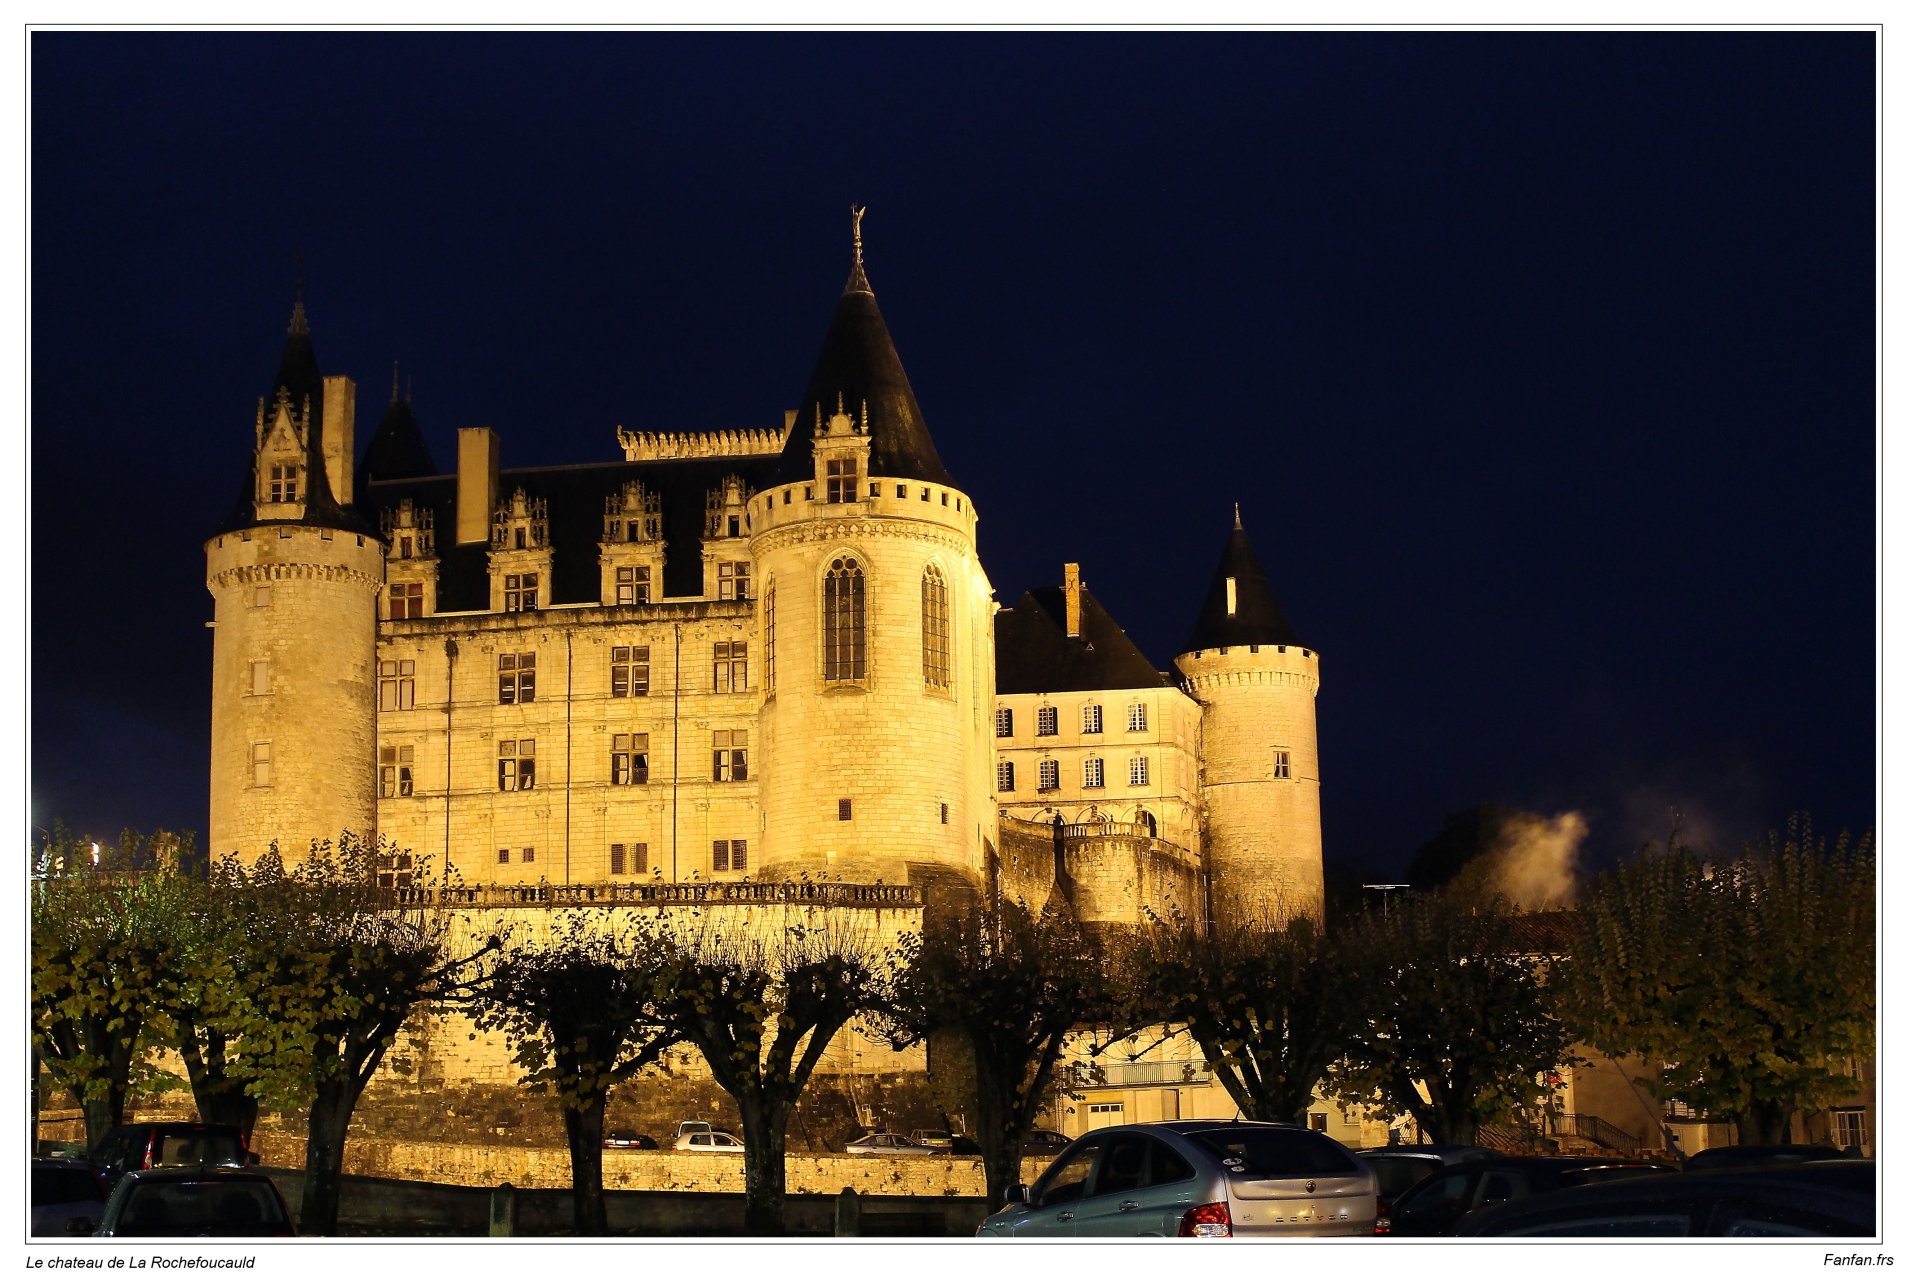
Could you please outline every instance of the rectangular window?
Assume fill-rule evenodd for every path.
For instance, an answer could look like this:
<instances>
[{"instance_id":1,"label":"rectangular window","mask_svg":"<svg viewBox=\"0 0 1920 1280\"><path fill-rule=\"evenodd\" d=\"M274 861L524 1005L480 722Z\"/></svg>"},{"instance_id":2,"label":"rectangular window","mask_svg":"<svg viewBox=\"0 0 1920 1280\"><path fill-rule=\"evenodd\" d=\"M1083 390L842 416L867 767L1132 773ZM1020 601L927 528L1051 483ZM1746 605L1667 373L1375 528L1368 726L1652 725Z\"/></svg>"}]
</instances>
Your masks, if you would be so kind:
<instances>
[{"instance_id":1,"label":"rectangular window","mask_svg":"<svg viewBox=\"0 0 1920 1280\"><path fill-rule=\"evenodd\" d=\"M650 678L650 646L614 646L612 650L611 671L611 697L640 697L648 695Z\"/></svg>"},{"instance_id":2,"label":"rectangular window","mask_svg":"<svg viewBox=\"0 0 1920 1280\"><path fill-rule=\"evenodd\" d=\"M504 574L504 611L509 612L532 610L538 607L538 573Z\"/></svg>"},{"instance_id":3,"label":"rectangular window","mask_svg":"<svg viewBox=\"0 0 1920 1280\"><path fill-rule=\"evenodd\" d=\"M832 503L843 503L856 501L857 495L856 460L852 458L830 459L826 465L827 502Z\"/></svg>"},{"instance_id":4,"label":"rectangular window","mask_svg":"<svg viewBox=\"0 0 1920 1280\"><path fill-rule=\"evenodd\" d=\"M269 502L290 502L298 500L296 483L297 469L294 465L275 464L270 466L269 485Z\"/></svg>"},{"instance_id":5,"label":"rectangular window","mask_svg":"<svg viewBox=\"0 0 1920 1280\"><path fill-rule=\"evenodd\" d=\"M1013 713L1011 708L1003 707L995 709L995 736L999 738L1009 738L1013 736Z\"/></svg>"},{"instance_id":6,"label":"rectangular window","mask_svg":"<svg viewBox=\"0 0 1920 1280\"><path fill-rule=\"evenodd\" d=\"M852 820L852 800L848 798L843 798L838 801L838 820L843 822Z\"/></svg>"},{"instance_id":7,"label":"rectangular window","mask_svg":"<svg viewBox=\"0 0 1920 1280\"><path fill-rule=\"evenodd\" d=\"M622 566L616 568L616 605L648 604L650 587L650 568L645 566Z\"/></svg>"},{"instance_id":8,"label":"rectangular window","mask_svg":"<svg viewBox=\"0 0 1920 1280\"><path fill-rule=\"evenodd\" d=\"M383 798L408 797L413 794L413 768L414 750L412 746L388 746L381 749L380 793Z\"/></svg>"},{"instance_id":9,"label":"rectangular window","mask_svg":"<svg viewBox=\"0 0 1920 1280\"><path fill-rule=\"evenodd\" d=\"M1059 766L1057 761L1043 760L1038 764L1038 790L1043 792L1059 790Z\"/></svg>"},{"instance_id":10,"label":"rectangular window","mask_svg":"<svg viewBox=\"0 0 1920 1280\"><path fill-rule=\"evenodd\" d=\"M1147 728L1147 709L1145 703L1133 703L1128 706L1128 723L1127 727L1129 732L1144 732Z\"/></svg>"},{"instance_id":11,"label":"rectangular window","mask_svg":"<svg viewBox=\"0 0 1920 1280\"><path fill-rule=\"evenodd\" d=\"M1866 1119L1864 1108L1835 1109L1831 1114L1833 1142L1843 1151L1849 1148L1859 1148L1864 1151L1868 1142Z\"/></svg>"},{"instance_id":12,"label":"rectangular window","mask_svg":"<svg viewBox=\"0 0 1920 1280\"><path fill-rule=\"evenodd\" d=\"M748 689L747 678L746 646L745 641L715 642L713 653L713 688L715 692L744 692Z\"/></svg>"},{"instance_id":13,"label":"rectangular window","mask_svg":"<svg viewBox=\"0 0 1920 1280\"><path fill-rule=\"evenodd\" d=\"M1056 708L1049 706L1041 706L1036 713L1036 735L1041 736L1055 736L1058 731L1058 716Z\"/></svg>"},{"instance_id":14,"label":"rectangular window","mask_svg":"<svg viewBox=\"0 0 1920 1280\"><path fill-rule=\"evenodd\" d=\"M610 850L610 871L612 875L640 875L646 872L648 861L648 845L644 842L626 844L612 844Z\"/></svg>"},{"instance_id":15,"label":"rectangular window","mask_svg":"<svg viewBox=\"0 0 1920 1280\"><path fill-rule=\"evenodd\" d=\"M1286 750L1277 750L1274 757L1274 778L1279 779L1291 779L1291 767L1290 752Z\"/></svg>"},{"instance_id":16,"label":"rectangular window","mask_svg":"<svg viewBox=\"0 0 1920 1280\"><path fill-rule=\"evenodd\" d=\"M502 791L531 790L535 784L535 739L501 739L498 748L498 789Z\"/></svg>"},{"instance_id":17,"label":"rectangular window","mask_svg":"<svg viewBox=\"0 0 1920 1280\"><path fill-rule=\"evenodd\" d=\"M535 689L535 655L531 653L510 654L499 655L498 672L499 704L529 703L533 700Z\"/></svg>"},{"instance_id":18,"label":"rectangular window","mask_svg":"<svg viewBox=\"0 0 1920 1280\"><path fill-rule=\"evenodd\" d=\"M1099 734L1103 732L1103 708L1099 705L1088 705L1083 708L1083 721L1082 730L1083 734Z\"/></svg>"},{"instance_id":19,"label":"rectangular window","mask_svg":"<svg viewBox=\"0 0 1920 1280\"><path fill-rule=\"evenodd\" d=\"M939 807L940 811L940 821L942 825L949 825L950 808L948 802L941 802Z\"/></svg>"},{"instance_id":20,"label":"rectangular window","mask_svg":"<svg viewBox=\"0 0 1920 1280\"><path fill-rule=\"evenodd\" d=\"M397 582L389 585L388 598L388 615L390 619L422 618L424 611L424 584L419 582Z\"/></svg>"},{"instance_id":21,"label":"rectangular window","mask_svg":"<svg viewBox=\"0 0 1920 1280\"><path fill-rule=\"evenodd\" d=\"M643 733L619 733L613 735L611 754L611 782L615 785L639 785L648 782L648 756L649 736Z\"/></svg>"},{"instance_id":22,"label":"rectangular window","mask_svg":"<svg viewBox=\"0 0 1920 1280\"><path fill-rule=\"evenodd\" d=\"M714 871L742 871L746 869L747 845L746 840L714 840L712 844Z\"/></svg>"},{"instance_id":23,"label":"rectangular window","mask_svg":"<svg viewBox=\"0 0 1920 1280\"><path fill-rule=\"evenodd\" d=\"M713 782L736 782L748 780L747 730L724 730L712 732L713 768Z\"/></svg>"},{"instance_id":24,"label":"rectangular window","mask_svg":"<svg viewBox=\"0 0 1920 1280\"><path fill-rule=\"evenodd\" d=\"M411 660L382 660L380 666L379 709L383 711L401 711L413 709L415 704L415 662Z\"/></svg>"},{"instance_id":25,"label":"rectangular window","mask_svg":"<svg viewBox=\"0 0 1920 1280\"><path fill-rule=\"evenodd\" d=\"M265 696L270 693L269 682L269 663L263 659L250 662L250 692L252 696Z\"/></svg>"},{"instance_id":26,"label":"rectangular window","mask_svg":"<svg viewBox=\"0 0 1920 1280\"><path fill-rule=\"evenodd\" d=\"M1328 1130L1328 1114L1324 1112L1309 1112L1309 1129L1313 1132L1325 1134Z\"/></svg>"},{"instance_id":27,"label":"rectangular window","mask_svg":"<svg viewBox=\"0 0 1920 1280\"><path fill-rule=\"evenodd\" d=\"M1090 758L1084 762L1083 771L1084 786L1088 788L1098 788L1104 786L1104 761L1099 758Z\"/></svg>"},{"instance_id":28,"label":"rectangular window","mask_svg":"<svg viewBox=\"0 0 1920 1280\"><path fill-rule=\"evenodd\" d=\"M506 864L510 863L511 857L510 850L506 849L499 849L497 852L497 863L502 864Z\"/></svg>"},{"instance_id":29,"label":"rectangular window","mask_svg":"<svg viewBox=\"0 0 1920 1280\"><path fill-rule=\"evenodd\" d=\"M381 888L405 888L412 884L413 859L411 853L395 851L376 853L376 881Z\"/></svg>"},{"instance_id":30,"label":"rectangular window","mask_svg":"<svg viewBox=\"0 0 1920 1280\"><path fill-rule=\"evenodd\" d=\"M896 484L896 497L899 499L905 499L908 495L908 487L904 484Z\"/></svg>"},{"instance_id":31,"label":"rectangular window","mask_svg":"<svg viewBox=\"0 0 1920 1280\"><path fill-rule=\"evenodd\" d=\"M256 787L266 787L271 785L271 742L259 742L251 745L252 785Z\"/></svg>"},{"instance_id":32,"label":"rectangular window","mask_svg":"<svg viewBox=\"0 0 1920 1280\"><path fill-rule=\"evenodd\" d=\"M717 567L718 598L722 600L750 599L750 562L720 562Z\"/></svg>"},{"instance_id":33,"label":"rectangular window","mask_svg":"<svg viewBox=\"0 0 1920 1280\"><path fill-rule=\"evenodd\" d=\"M535 850L531 847L524 847L522 850L522 863L531 863L535 861Z\"/></svg>"},{"instance_id":34,"label":"rectangular window","mask_svg":"<svg viewBox=\"0 0 1920 1280\"><path fill-rule=\"evenodd\" d=\"M257 585L253 591L252 603L253 607L271 607L272 587L267 585Z\"/></svg>"},{"instance_id":35,"label":"rectangular window","mask_svg":"<svg viewBox=\"0 0 1920 1280\"><path fill-rule=\"evenodd\" d=\"M1143 756L1138 756L1131 759L1129 763L1129 786L1144 786L1149 784L1149 776L1148 759Z\"/></svg>"},{"instance_id":36,"label":"rectangular window","mask_svg":"<svg viewBox=\"0 0 1920 1280\"><path fill-rule=\"evenodd\" d=\"M1012 761L1000 761L997 765L997 790L1001 792L1012 792L1015 788L1015 769Z\"/></svg>"}]
</instances>

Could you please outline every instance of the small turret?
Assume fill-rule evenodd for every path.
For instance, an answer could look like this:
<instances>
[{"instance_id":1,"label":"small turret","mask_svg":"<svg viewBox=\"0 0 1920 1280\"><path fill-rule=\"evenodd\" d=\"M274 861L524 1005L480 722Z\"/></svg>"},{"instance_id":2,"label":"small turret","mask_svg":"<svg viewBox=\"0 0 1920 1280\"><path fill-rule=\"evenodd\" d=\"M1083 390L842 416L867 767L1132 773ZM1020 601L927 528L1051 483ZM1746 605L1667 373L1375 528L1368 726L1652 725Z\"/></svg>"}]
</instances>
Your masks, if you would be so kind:
<instances>
[{"instance_id":1,"label":"small turret","mask_svg":"<svg viewBox=\"0 0 1920 1280\"><path fill-rule=\"evenodd\" d=\"M1233 526L1185 650L1174 661L1185 691L1201 704L1201 789L1211 910L1217 920L1259 922L1301 915L1321 919L1324 898L1315 699L1319 685L1319 654L1301 643L1252 547L1236 504Z\"/></svg>"}]
</instances>

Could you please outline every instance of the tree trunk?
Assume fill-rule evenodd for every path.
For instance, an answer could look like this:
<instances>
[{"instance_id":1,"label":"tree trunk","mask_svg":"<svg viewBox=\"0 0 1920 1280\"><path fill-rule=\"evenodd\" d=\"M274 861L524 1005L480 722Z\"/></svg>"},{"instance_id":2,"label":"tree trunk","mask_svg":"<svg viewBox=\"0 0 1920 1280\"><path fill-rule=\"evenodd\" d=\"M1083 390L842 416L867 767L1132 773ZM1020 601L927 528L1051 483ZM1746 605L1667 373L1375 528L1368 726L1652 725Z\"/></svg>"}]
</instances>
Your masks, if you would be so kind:
<instances>
[{"instance_id":1,"label":"tree trunk","mask_svg":"<svg viewBox=\"0 0 1920 1280\"><path fill-rule=\"evenodd\" d=\"M356 1098L350 1084L345 1081L331 1081L322 1086L311 1104L299 1228L302 1235L333 1235L337 1233L340 1191L340 1178L346 1135Z\"/></svg>"},{"instance_id":2,"label":"tree trunk","mask_svg":"<svg viewBox=\"0 0 1920 1280\"><path fill-rule=\"evenodd\" d=\"M1755 1102L1737 1116L1737 1128L1740 1144L1745 1145L1778 1145L1788 1142L1793 1111L1777 1103Z\"/></svg>"},{"instance_id":3,"label":"tree trunk","mask_svg":"<svg viewBox=\"0 0 1920 1280\"><path fill-rule=\"evenodd\" d=\"M229 1075L225 1037L211 1028L196 1028L189 1024L182 1027L177 1046L186 1065L190 1085L201 1120L210 1124L233 1125L241 1130L244 1144L250 1146L259 1108L259 1101L246 1093L245 1083ZM206 1037L204 1047L197 1036L203 1030Z\"/></svg>"},{"instance_id":4,"label":"tree trunk","mask_svg":"<svg viewBox=\"0 0 1920 1280\"><path fill-rule=\"evenodd\" d=\"M96 1147L108 1132L122 1124L124 1113L125 1091L118 1086L109 1086L106 1096L84 1100L81 1107L83 1114L87 1143L89 1151Z\"/></svg>"},{"instance_id":5,"label":"tree trunk","mask_svg":"<svg viewBox=\"0 0 1920 1280\"><path fill-rule=\"evenodd\" d=\"M606 1094L604 1090L596 1093L585 1111L566 1105L563 1111L571 1168L574 1215L574 1232L576 1236L599 1237L608 1235L603 1179L603 1143Z\"/></svg>"},{"instance_id":6,"label":"tree trunk","mask_svg":"<svg viewBox=\"0 0 1920 1280\"><path fill-rule=\"evenodd\" d=\"M762 1098L739 1098L745 1153L745 1233L750 1236L779 1236L785 1234L784 1203L786 1178L785 1155L787 1105Z\"/></svg>"},{"instance_id":7,"label":"tree trunk","mask_svg":"<svg viewBox=\"0 0 1920 1280\"><path fill-rule=\"evenodd\" d=\"M1007 1188L1021 1181L1021 1154L1025 1127L1000 1090L992 1087L990 1078L979 1082L976 1100L978 1142L981 1148L985 1188L990 1214L1005 1206Z\"/></svg>"}]
</instances>

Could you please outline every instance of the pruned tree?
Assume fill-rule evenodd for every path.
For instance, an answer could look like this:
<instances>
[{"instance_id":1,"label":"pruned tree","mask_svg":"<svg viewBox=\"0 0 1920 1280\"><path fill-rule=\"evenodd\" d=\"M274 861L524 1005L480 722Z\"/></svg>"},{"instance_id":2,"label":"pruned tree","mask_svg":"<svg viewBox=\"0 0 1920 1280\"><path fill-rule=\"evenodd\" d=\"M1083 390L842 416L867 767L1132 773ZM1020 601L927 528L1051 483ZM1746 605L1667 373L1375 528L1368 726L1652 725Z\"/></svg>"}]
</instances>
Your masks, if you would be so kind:
<instances>
[{"instance_id":1,"label":"pruned tree","mask_svg":"<svg viewBox=\"0 0 1920 1280\"><path fill-rule=\"evenodd\" d=\"M1785 1142L1795 1111L1828 1106L1861 1087L1840 1069L1843 1059L1871 1055L1875 1042L1875 855L1871 833L1854 843L1844 832L1831 846L1815 836L1806 815L1795 815L1783 842L1777 833L1731 857L1713 858L1674 843L1598 877L1581 896L1576 939L1557 971L1565 1010L1588 1044L1611 1055L1638 1055L1656 1069L1645 1082L1662 1099L1686 1102L1701 1112L1733 1118L1743 1143Z\"/></svg>"},{"instance_id":2,"label":"pruned tree","mask_svg":"<svg viewBox=\"0 0 1920 1280\"><path fill-rule=\"evenodd\" d=\"M833 1037L856 1018L877 1008L883 1000L882 959L871 942L841 915L824 913L790 918L784 926L716 926L708 917L690 941L672 941L680 960L661 975L659 1015L668 1032L698 1048L716 1082L733 1098L739 1109L745 1153L745 1228L752 1235L784 1234L786 1129L798 1098Z\"/></svg>"},{"instance_id":3,"label":"pruned tree","mask_svg":"<svg viewBox=\"0 0 1920 1280\"><path fill-rule=\"evenodd\" d=\"M130 1092L145 1070L145 1051L153 1041L152 992L178 966L177 944L168 925L176 914L182 883L171 873L128 873L98 870L84 842L47 857L30 890L32 1047L55 1084L69 1091L82 1111L89 1147L122 1122Z\"/></svg>"},{"instance_id":4,"label":"pruned tree","mask_svg":"<svg viewBox=\"0 0 1920 1280\"><path fill-rule=\"evenodd\" d=\"M1545 960L1516 946L1511 915L1488 909L1484 903L1435 894L1398 899L1387 912L1362 918L1343 941L1361 1015L1326 1075L1334 1095L1381 1118L1407 1112L1438 1142L1472 1144L1483 1125L1540 1104L1545 1094L1544 1077L1568 1058L1570 1033L1559 1017L1544 974Z\"/></svg>"},{"instance_id":5,"label":"pruned tree","mask_svg":"<svg viewBox=\"0 0 1920 1280\"><path fill-rule=\"evenodd\" d=\"M245 1046L252 1094L271 1105L308 1109L308 1132L300 1222L303 1234L328 1236L337 1230L341 1168L347 1131L356 1104L408 1014L424 1003L456 1003L467 998L478 960L499 946L494 938L459 956L449 951L451 917L435 904L437 881L430 866L418 865L411 894L382 889L375 882L376 850L346 832L337 844L316 840L300 863L284 868L275 848L248 869L227 860L219 870L229 888L248 896L235 970L242 994L220 1026L224 1036Z\"/></svg>"},{"instance_id":6,"label":"pruned tree","mask_svg":"<svg viewBox=\"0 0 1920 1280\"><path fill-rule=\"evenodd\" d=\"M1044 910L1036 914L1014 900L995 899L978 905L957 921L930 920L923 937L903 944L886 1018L888 1034L898 1048L923 1040L944 1029L956 1032L971 1052L974 1083L973 1103L990 1207L1000 1208L1007 1187L1019 1181L1022 1146L1041 1101L1051 1086L1067 1034L1094 1014L1102 993L1094 939L1065 911Z\"/></svg>"},{"instance_id":7,"label":"pruned tree","mask_svg":"<svg viewBox=\"0 0 1920 1280\"><path fill-rule=\"evenodd\" d=\"M672 988L682 954L661 935L624 924L605 913L569 912L546 941L514 944L497 954L474 985L472 1009L479 1029L504 1032L526 1085L551 1091L561 1109L571 1164L575 1233L586 1237L608 1233L602 1162L605 1109L610 1089L657 1061L681 1033L658 1016L662 995Z\"/></svg>"},{"instance_id":8,"label":"pruned tree","mask_svg":"<svg viewBox=\"0 0 1920 1280\"><path fill-rule=\"evenodd\" d=\"M1316 1086L1350 1037L1368 997L1358 984L1351 951L1337 946L1313 920L1297 916L1208 931L1182 919L1152 920L1135 938L1118 966L1121 1022L1130 1028L1160 1025L1187 1033L1203 1052L1208 1067L1247 1119L1303 1124Z\"/></svg>"}]
</instances>

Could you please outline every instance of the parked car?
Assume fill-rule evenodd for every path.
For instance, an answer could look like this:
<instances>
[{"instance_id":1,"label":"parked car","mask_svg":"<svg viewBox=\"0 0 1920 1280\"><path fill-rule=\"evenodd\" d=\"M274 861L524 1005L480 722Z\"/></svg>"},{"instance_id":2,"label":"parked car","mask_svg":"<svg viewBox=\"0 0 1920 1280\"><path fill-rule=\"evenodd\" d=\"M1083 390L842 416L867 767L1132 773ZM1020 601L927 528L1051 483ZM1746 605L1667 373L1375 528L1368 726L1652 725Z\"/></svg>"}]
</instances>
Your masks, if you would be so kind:
<instances>
[{"instance_id":1,"label":"parked car","mask_svg":"<svg viewBox=\"0 0 1920 1280\"><path fill-rule=\"evenodd\" d=\"M1056 1131L1034 1129L1029 1132L1022 1145L1022 1157L1054 1156L1065 1150L1070 1144L1071 1140Z\"/></svg>"},{"instance_id":2,"label":"parked car","mask_svg":"<svg viewBox=\"0 0 1920 1280\"><path fill-rule=\"evenodd\" d=\"M677 1140L692 1133L711 1132L713 1127L708 1121L681 1121L677 1127L675 1136Z\"/></svg>"},{"instance_id":3,"label":"parked car","mask_svg":"<svg viewBox=\"0 0 1920 1280\"><path fill-rule=\"evenodd\" d=\"M30 1234L36 1236L89 1235L99 1226L109 1188L97 1170L83 1159L33 1159L30 1176Z\"/></svg>"},{"instance_id":4,"label":"parked car","mask_svg":"<svg viewBox=\"0 0 1920 1280\"><path fill-rule=\"evenodd\" d=\"M603 1149L613 1149L657 1150L658 1144L652 1137L629 1130L620 1129L607 1131L603 1137Z\"/></svg>"},{"instance_id":5,"label":"parked car","mask_svg":"<svg viewBox=\"0 0 1920 1280\"><path fill-rule=\"evenodd\" d=\"M1672 1173L1671 1167L1648 1161L1601 1157L1530 1156L1489 1158L1445 1168L1430 1175L1390 1203L1386 1233L1395 1236L1438 1236L1447 1234L1469 1211L1599 1181Z\"/></svg>"},{"instance_id":6,"label":"parked car","mask_svg":"<svg viewBox=\"0 0 1920 1280\"><path fill-rule=\"evenodd\" d=\"M956 1133L952 1138L949 1150L950 1154L958 1156L968 1155L977 1156L983 1154L976 1138Z\"/></svg>"},{"instance_id":7,"label":"parked car","mask_svg":"<svg viewBox=\"0 0 1920 1280\"><path fill-rule=\"evenodd\" d=\"M1874 1161L1844 1159L1789 1163L1724 1172L1673 1174L1583 1186L1469 1213L1451 1233L1458 1236L1607 1237L1870 1237L1876 1234Z\"/></svg>"},{"instance_id":8,"label":"parked car","mask_svg":"<svg viewBox=\"0 0 1920 1280\"><path fill-rule=\"evenodd\" d=\"M1388 1202L1393 1201L1417 1183L1440 1169L1471 1161L1496 1157L1497 1153L1479 1146L1439 1144L1403 1144L1357 1150L1355 1154L1374 1169L1379 1185L1379 1195Z\"/></svg>"},{"instance_id":9,"label":"parked car","mask_svg":"<svg viewBox=\"0 0 1920 1280\"><path fill-rule=\"evenodd\" d=\"M96 1236L139 1237L209 1236L214 1237L293 1236L292 1219L276 1186L266 1174L236 1169L210 1168L157 1168L129 1172L112 1188Z\"/></svg>"},{"instance_id":10,"label":"parked car","mask_svg":"<svg viewBox=\"0 0 1920 1280\"><path fill-rule=\"evenodd\" d=\"M953 1149L954 1135L946 1129L914 1129L911 1135L913 1140L922 1144L939 1153L951 1153Z\"/></svg>"},{"instance_id":11,"label":"parked car","mask_svg":"<svg viewBox=\"0 0 1920 1280\"><path fill-rule=\"evenodd\" d=\"M1831 1147L1795 1144L1778 1145L1739 1145L1706 1149L1686 1159L1684 1168L1688 1171L1724 1170L1776 1164L1845 1159L1847 1154Z\"/></svg>"},{"instance_id":12,"label":"parked car","mask_svg":"<svg viewBox=\"0 0 1920 1280\"><path fill-rule=\"evenodd\" d=\"M126 1172L169 1166L196 1167L242 1167L259 1162L247 1152L243 1133L237 1126L179 1122L122 1125L109 1131L94 1148L89 1159L100 1170L110 1189Z\"/></svg>"},{"instance_id":13,"label":"parked car","mask_svg":"<svg viewBox=\"0 0 1920 1280\"><path fill-rule=\"evenodd\" d=\"M911 1138L896 1134L875 1132L846 1145L845 1152L850 1155L867 1156L924 1156L933 1154L932 1148Z\"/></svg>"},{"instance_id":14,"label":"parked car","mask_svg":"<svg viewBox=\"0 0 1920 1280\"><path fill-rule=\"evenodd\" d=\"M987 1218L975 1234L983 1236L1044 1237L1160 1236L1201 1238L1235 1236L1300 1237L1372 1234L1378 1208L1375 1173L1334 1140L1297 1126L1214 1120L1183 1120L1102 1128L1075 1140L1033 1185L1008 1188L1008 1206Z\"/></svg>"},{"instance_id":15,"label":"parked car","mask_svg":"<svg viewBox=\"0 0 1920 1280\"><path fill-rule=\"evenodd\" d=\"M711 1154L744 1155L744 1145L732 1134L723 1131L709 1130L688 1132L676 1139L673 1150L677 1152L689 1152Z\"/></svg>"}]
</instances>

